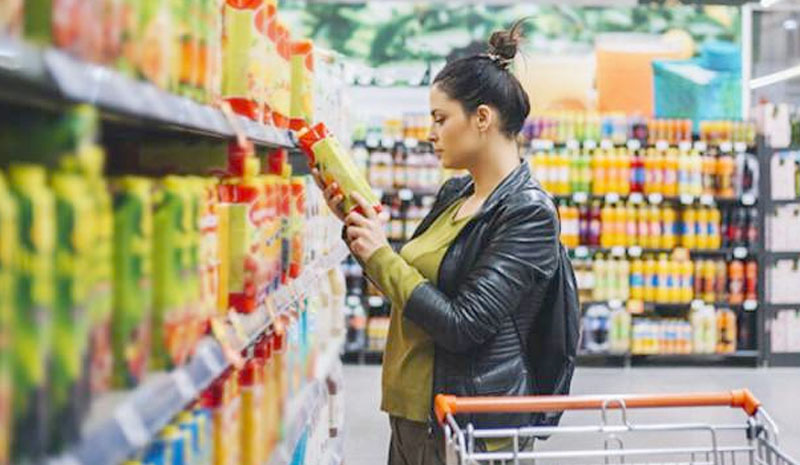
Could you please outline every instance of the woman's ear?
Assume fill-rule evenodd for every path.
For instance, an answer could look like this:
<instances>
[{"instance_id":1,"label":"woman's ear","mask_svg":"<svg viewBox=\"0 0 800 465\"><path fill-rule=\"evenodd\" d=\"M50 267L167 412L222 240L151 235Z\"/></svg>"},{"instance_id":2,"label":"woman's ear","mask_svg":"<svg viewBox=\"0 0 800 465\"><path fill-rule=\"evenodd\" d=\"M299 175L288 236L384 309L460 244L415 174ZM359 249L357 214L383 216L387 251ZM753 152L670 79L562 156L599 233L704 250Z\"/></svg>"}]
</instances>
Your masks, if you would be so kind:
<instances>
[{"instance_id":1,"label":"woman's ear","mask_svg":"<svg viewBox=\"0 0 800 465\"><path fill-rule=\"evenodd\" d=\"M485 104L481 104L476 109L475 113L477 128L481 133L486 133L494 122L495 114L491 107Z\"/></svg>"}]
</instances>

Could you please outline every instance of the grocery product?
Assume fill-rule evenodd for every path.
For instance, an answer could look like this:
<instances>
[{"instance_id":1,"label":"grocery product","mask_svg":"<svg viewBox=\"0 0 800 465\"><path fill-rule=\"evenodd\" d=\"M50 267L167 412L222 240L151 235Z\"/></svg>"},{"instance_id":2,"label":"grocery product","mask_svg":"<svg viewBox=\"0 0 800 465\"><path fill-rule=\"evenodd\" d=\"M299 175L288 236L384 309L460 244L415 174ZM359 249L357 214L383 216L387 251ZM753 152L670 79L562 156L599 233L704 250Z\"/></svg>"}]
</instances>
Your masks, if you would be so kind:
<instances>
[{"instance_id":1,"label":"grocery product","mask_svg":"<svg viewBox=\"0 0 800 465\"><path fill-rule=\"evenodd\" d=\"M336 139L327 129L324 124L320 123L312 128L305 128L298 133L300 144L311 164L319 169L326 183L337 182L344 195L344 211L352 211L357 205L350 195L354 192L358 192L377 211L382 210L379 201L354 163L352 159L341 146Z\"/></svg>"},{"instance_id":2,"label":"grocery product","mask_svg":"<svg viewBox=\"0 0 800 465\"><path fill-rule=\"evenodd\" d=\"M262 258L261 227L266 215L262 195L263 191L258 184L257 175L260 170L259 160L254 156L252 144L242 147L232 142L229 152L230 173L234 176L224 179L220 187L221 206L227 225L227 250L222 253L222 269L227 271L226 283L228 290L228 305L238 311L248 313L254 311L259 303L259 279L262 275L264 267Z\"/></svg>"},{"instance_id":3,"label":"grocery product","mask_svg":"<svg viewBox=\"0 0 800 465\"><path fill-rule=\"evenodd\" d=\"M692 328L692 349L694 353L703 354L715 353L717 346L717 320L714 307L709 305L691 311L690 319Z\"/></svg>"},{"instance_id":4,"label":"grocery product","mask_svg":"<svg viewBox=\"0 0 800 465\"><path fill-rule=\"evenodd\" d=\"M20 263L26 262L28 266L21 266L15 280L16 297L13 327L14 354L13 419L12 461L34 460L42 458L48 444L48 431L49 401L47 368L51 359L53 304L54 292L53 288L55 240L55 202L53 194L46 184L46 172L42 166L27 164L12 164L9 169L9 182L16 202L18 215L17 228L17 238Z\"/></svg>"},{"instance_id":5,"label":"grocery product","mask_svg":"<svg viewBox=\"0 0 800 465\"><path fill-rule=\"evenodd\" d=\"M291 254L289 258L289 273L291 278L297 278L303 269L305 258L305 247L304 234L306 226L305 215L306 217L306 196L308 180L304 175L291 178L290 216L289 221L289 235L291 239Z\"/></svg>"},{"instance_id":6,"label":"grocery product","mask_svg":"<svg viewBox=\"0 0 800 465\"><path fill-rule=\"evenodd\" d=\"M173 86L175 46L175 38L170 32L174 30L174 20L171 8L173 1L165 2L150 0L139 0L138 5L132 0L124 0L131 4L132 11L140 11L138 25L139 29L131 46L136 48L133 55L138 73L162 89L169 89Z\"/></svg>"},{"instance_id":7,"label":"grocery product","mask_svg":"<svg viewBox=\"0 0 800 465\"><path fill-rule=\"evenodd\" d=\"M52 369L50 384L51 420L51 450L60 450L77 440L82 421L88 409L89 387L89 374L84 365L87 356L89 337L89 320L87 310L90 281L85 280L91 261L90 249L94 241L93 207L84 179L77 174L59 172L53 175L52 184L56 202L55 285L53 322Z\"/></svg>"},{"instance_id":8,"label":"grocery product","mask_svg":"<svg viewBox=\"0 0 800 465\"><path fill-rule=\"evenodd\" d=\"M291 90L290 127L295 131L313 122L313 75L314 67L313 42L309 40L299 40L291 43Z\"/></svg>"},{"instance_id":9,"label":"grocery product","mask_svg":"<svg viewBox=\"0 0 800 465\"><path fill-rule=\"evenodd\" d=\"M263 94L261 98L262 102L262 118L264 123L268 124L275 125L274 112L277 112L277 91L279 80L279 73L274 72L280 65L280 58L278 50L277 7L277 2L274 0L267 0L257 17L257 22L258 30L264 45L265 74L261 78L263 82L262 90Z\"/></svg>"},{"instance_id":10,"label":"grocery product","mask_svg":"<svg viewBox=\"0 0 800 465\"><path fill-rule=\"evenodd\" d=\"M13 399L12 385L13 375L12 369L14 361L13 356L12 324L14 319L15 291L15 282L17 270L18 238L17 209L3 173L0 171L0 464L7 465L10 461L10 448L12 443Z\"/></svg>"},{"instance_id":11,"label":"grocery product","mask_svg":"<svg viewBox=\"0 0 800 465\"><path fill-rule=\"evenodd\" d=\"M274 70L278 78L274 88L275 102L275 107L273 110L273 121L276 127L281 128L288 128L291 109L291 43L290 32L286 25L280 19L276 19L276 44L278 59L278 65Z\"/></svg>"},{"instance_id":12,"label":"grocery product","mask_svg":"<svg viewBox=\"0 0 800 465\"><path fill-rule=\"evenodd\" d=\"M212 465L237 465L241 463L241 398L238 391L238 374L230 372L217 379L205 393L203 403L211 411L212 432Z\"/></svg>"},{"instance_id":13,"label":"grocery product","mask_svg":"<svg viewBox=\"0 0 800 465\"><path fill-rule=\"evenodd\" d=\"M736 314L730 309L725 308L718 309L716 314L717 318L717 332L718 340L716 348L716 353L722 354L735 352L737 345L737 331Z\"/></svg>"},{"instance_id":14,"label":"grocery product","mask_svg":"<svg viewBox=\"0 0 800 465\"><path fill-rule=\"evenodd\" d=\"M265 57L266 47L263 36L257 28L257 16L263 5L263 0L240 2L230 0L224 2L222 14L224 21L223 38L222 96L231 106L234 112L255 120L261 121L261 102L263 98L264 73L261 67L265 65Z\"/></svg>"},{"instance_id":15,"label":"grocery product","mask_svg":"<svg viewBox=\"0 0 800 465\"><path fill-rule=\"evenodd\" d=\"M610 323L611 311L604 305L594 305L587 308L583 320L583 328L585 336L584 348L587 352L596 353L600 353L607 352L610 348L609 334L611 325Z\"/></svg>"},{"instance_id":16,"label":"grocery product","mask_svg":"<svg viewBox=\"0 0 800 465\"><path fill-rule=\"evenodd\" d=\"M113 183L114 205L114 239L113 250L114 308L112 320L112 341L114 356L114 384L119 387L130 387L138 384L146 372L149 361L151 334L150 322L152 303L152 240L153 228L151 182L143 178L130 176L117 179Z\"/></svg>"},{"instance_id":17,"label":"grocery product","mask_svg":"<svg viewBox=\"0 0 800 465\"><path fill-rule=\"evenodd\" d=\"M241 390L241 465L259 465L264 462L262 442L264 438L263 411L263 399L264 393L261 367L257 359L253 358L247 361L239 376L239 382Z\"/></svg>"}]
</instances>

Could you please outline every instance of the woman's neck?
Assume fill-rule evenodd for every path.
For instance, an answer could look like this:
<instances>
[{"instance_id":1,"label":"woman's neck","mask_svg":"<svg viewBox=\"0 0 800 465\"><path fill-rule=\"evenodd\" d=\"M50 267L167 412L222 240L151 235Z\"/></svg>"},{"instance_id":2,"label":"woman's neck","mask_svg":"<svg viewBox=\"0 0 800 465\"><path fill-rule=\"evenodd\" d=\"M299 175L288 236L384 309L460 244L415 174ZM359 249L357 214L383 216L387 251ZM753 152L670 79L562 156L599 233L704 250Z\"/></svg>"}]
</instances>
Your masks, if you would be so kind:
<instances>
[{"instance_id":1,"label":"woman's neck","mask_svg":"<svg viewBox=\"0 0 800 465\"><path fill-rule=\"evenodd\" d=\"M486 199L494 190L512 171L518 167L520 162L519 151L516 141L501 137L500 140L489 144L489 149L480 159L476 165L469 169L475 184L474 196L480 199Z\"/></svg>"}]
</instances>

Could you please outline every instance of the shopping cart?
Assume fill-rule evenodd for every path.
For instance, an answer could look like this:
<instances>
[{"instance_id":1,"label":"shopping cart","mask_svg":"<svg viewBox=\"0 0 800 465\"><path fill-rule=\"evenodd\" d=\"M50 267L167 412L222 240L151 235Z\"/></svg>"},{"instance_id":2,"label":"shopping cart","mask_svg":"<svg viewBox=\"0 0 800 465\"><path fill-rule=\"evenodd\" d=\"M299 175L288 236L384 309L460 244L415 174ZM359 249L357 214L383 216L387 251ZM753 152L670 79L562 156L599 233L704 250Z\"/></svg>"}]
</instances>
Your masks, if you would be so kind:
<instances>
[{"instance_id":1,"label":"shopping cart","mask_svg":"<svg viewBox=\"0 0 800 465\"><path fill-rule=\"evenodd\" d=\"M435 408L439 423L443 426L447 465L590 464L597 463L719 465L741 464L800 465L779 449L777 426L749 390L722 392L652 395L577 396L493 397L462 398L444 395L436 396ZM475 429L471 423L462 428L455 419L457 414L487 414L537 412L555 412L569 410L598 410L601 422L585 426L527 427L500 429ZM747 415L746 422L720 425L687 422L650 424L629 422L629 409L657 408L722 407L723 406L742 408ZM498 452L484 452L479 440L506 438L511 447ZM567 450L548 450L554 441L558 443L559 437ZM537 437L550 437L544 444L528 439ZM536 444L531 450L523 450L519 444ZM675 413L688 416L689 410L681 410ZM639 445L632 449L627 446L646 443L649 447ZM658 410L660 416L666 415L665 410Z\"/></svg>"}]
</instances>

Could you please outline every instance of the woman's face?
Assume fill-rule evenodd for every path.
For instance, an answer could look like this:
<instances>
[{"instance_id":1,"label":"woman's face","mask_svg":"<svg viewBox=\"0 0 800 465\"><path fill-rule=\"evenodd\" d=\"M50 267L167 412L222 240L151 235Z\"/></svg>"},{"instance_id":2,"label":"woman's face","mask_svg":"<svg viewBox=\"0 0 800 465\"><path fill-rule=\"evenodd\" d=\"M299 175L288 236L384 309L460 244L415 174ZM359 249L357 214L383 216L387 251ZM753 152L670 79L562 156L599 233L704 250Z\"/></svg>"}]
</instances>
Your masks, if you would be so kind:
<instances>
[{"instance_id":1,"label":"woman's face","mask_svg":"<svg viewBox=\"0 0 800 465\"><path fill-rule=\"evenodd\" d=\"M429 140L433 145L435 152L445 169L468 169L473 166L478 155L482 150L485 143L485 138L481 136L476 116L467 114L460 103L456 100L451 98L435 84L431 89L430 96L430 103L432 123L429 135Z\"/></svg>"}]
</instances>

